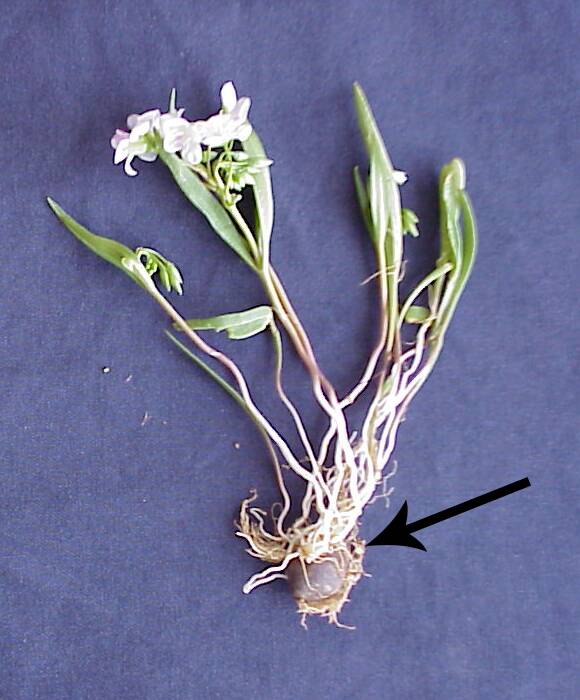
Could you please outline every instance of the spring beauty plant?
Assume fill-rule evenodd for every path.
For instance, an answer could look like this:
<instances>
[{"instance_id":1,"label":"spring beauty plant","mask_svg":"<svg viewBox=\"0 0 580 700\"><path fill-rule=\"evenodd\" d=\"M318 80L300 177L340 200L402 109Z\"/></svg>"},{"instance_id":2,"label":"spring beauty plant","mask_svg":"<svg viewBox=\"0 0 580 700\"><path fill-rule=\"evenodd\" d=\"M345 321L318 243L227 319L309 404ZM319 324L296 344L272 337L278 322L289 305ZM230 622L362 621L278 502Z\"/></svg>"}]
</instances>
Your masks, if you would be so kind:
<instances>
[{"instance_id":1,"label":"spring beauty plant","mask_svg":"<svg viewBox=\"0 0 580 700\"><path fill-rule=\"evenodd\" d=\"M399 429L410 403L430 375L440 355L450 323L473 266L477 241L476 225L466 190L465 164L456 157L441 169L439 180L439 253L432 270L405 296L399 287L403 277L405 241L419 234L416 215L401 205L400 189L407 175L394 169L365 95L359 84L354 84L354 103L369 164L362 170L354 167L354 189L377 264L370 277L376 287L380 316L375 343L361 376L347 394L340 397L318 362L312 345L272 263L270 255L274 210L270 173L272 163L249 119L250 98L238 97L231 81L221 87L221 109L207 119L188 121L172 90L167 112L156 109L128 116L126 130L117 130L111 140L115 164L122 165L127 176L136 176L135 160L152 162L158 159L168 168L181 192L229 248L239 256L264 287L264 305L207 318L182 317L168 297L170 291L182 296L183 280L178 267L154 249L142 247L132 250L120 242L91 233L49 198L49 206L68 230L93 252L121 270L157 302L172 322L165 335L228 393L251 418L266 446L280 493L280 501L268 510L256 506L256 490L241 502L235 534L247 544L247 552L263 565L243 586L244 594L278 579L286 579L303 622L313 614L340 626L338 615L363 573L365 543L357 534L365 506L386 488L386 480L393 474L392 457ZM270 334L275 361L273 388L294 423L297 451L256 404L244 374L234 359L211 344L211 333L224 331L235 341L263 332ZM325 416L326 428L319 440L315 441L283 385L283 360L288 344L301 360L315 401ZM346 410L364 397L368 409L361 425L350 426ZM289 471L295 474L303 485L299 505L287 485ZM251 219L242 213L252 207L255 214ZM198 214L194 226L202 225Z\"/></svg>"}]
</instances>

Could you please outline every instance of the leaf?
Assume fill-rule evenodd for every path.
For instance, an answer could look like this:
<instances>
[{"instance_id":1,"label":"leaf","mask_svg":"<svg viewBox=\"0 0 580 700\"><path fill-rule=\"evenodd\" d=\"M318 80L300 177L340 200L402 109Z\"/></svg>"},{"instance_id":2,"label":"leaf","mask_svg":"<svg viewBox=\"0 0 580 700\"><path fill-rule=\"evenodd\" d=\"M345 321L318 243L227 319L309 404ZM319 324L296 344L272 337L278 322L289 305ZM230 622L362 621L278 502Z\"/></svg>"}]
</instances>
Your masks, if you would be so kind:
<instances>
[{"instance_id":1,"label":"leaf","mask_svg":"<svg viewBox=\"0 0 580 700\"><path fill-rule=\"evenodd\" d=\"M370 164L369 185L369 201L371 218L375 234L374 238L379 245L383 242L387 232L388 222L387 199L384 178L381 172L381 168L376 159L372 159Z\"/></svg>"},{"instance_id":2,"label":"leaf","mask_svg":"<svg viewBox=\"0 0 580 700\"><path fill-rule=\"evenodd\" d=\"M413 324L419 324L423 323L430 318L431 314L429 309L425 307L416 305L411 305L408 309L404 318L405 322Z\"/></svg>"},{"instance_id":3,"label":"leaf","mask_svg":"<svg viewBox=\"0 0 580 700\"><path fill-rule=\"evenodd\" d=\"M477 250L478 237L477 227L470 200L465 190L465 167L462 161L456 158L443 167L440 179L441 235L441 257L447 254L455 266L446 284L436 323L435 337L444 335L472 270Z\"/></svg>"},{"instance_id":4,"label":"leaf","mask_svg":"<svg viewBox=\"0 0 580 700\"><path fill-rule=\"evenodd\" d=\"M225 391L235 400L250 418L260 433L275 464L278 464L276 454L270 438L266 431L249 408L249 407L242 395L227 381L223 378L205 362L174 336L169 331L165 330L167 336L185 355L201 368Z\"/></svg>"},{"instance_id":5,"label":"leaf","mask_svg":"<svg viewBox=\"0 0 580 700\"><path fill-rule=\"evenodd\" d=\"M63 210L58 203L48 196L47 202L54 213L70 232L87 247L97 255L120 269L147 291L151 291L152 283L138 257L132 250L115 240L94 234L80 224Z\"/></svg>"},{"instance_id":6,"label":"leaf","mask_svg":"<svg viewBox=\"0 0 580 700\"><path fill-rule=\"evenodd\" d=\"M370 162L369 195L371 212L375 233L374 240L377 247L381 249L384 245L386 260L388 296L387 303L388 331L386 346L388 352L392 349L395 337L399 307L398 298L398 280L400 275L403 247L402 213L398 186L394 177L394 170L367 99L360 85L356 82L353 87L354 100L360 129Z\"/></svg>"},{"instance_id":7,"label":"leaf","mask_svg":"<svg viewBox=\"0 0 580 700\"><path fill-rule=\"evenodd\" d=\"M462 253L462 238L459 225L460 208L457 195L465 188L465 167L461 159L455 158L442 168L439 178L439 194L441 241L441 255L447 257L458 268Z\"/></svg>"},{"instance_id":8,"label":"leaf","mask_svg":"<svg viewBox=\"0 0 580 700\"><path fill-rule=\"evenodd\" d=\"M191 204L201 211L217 234L251 267L255 270L255 264L243 236L239 233L227 212L217 198L209 192L196 174L177 156L160 149L159 155L169 169L177 184Z\"/></svg>"},{"instance_id":9,"label":"leaf","mask_svg":"<svg viewBox=\"0 0 580 700\"><path fill-rule=\"evenodd\" d=\"M371 109L365 94L360 85L355 82L353 88L354 100L358 118L360 131L370 160L376 159L380 165L381 169L393 179L393 174L394 170L375 120Z\"/></svg>"},{"instance_id":10,"label":"leaf","mask_svg":"<svg viewBox=\"0 0 580 700\"><path fill-rule=\"evenodd\" d=\"M269 166L258 169L254 174L253 190L259 227L256 232L262 255L262 265L268 265L270 241L273 224L274 207L270 171ZM252 158L268 161L264 148L254 129L243 145L245 152Z\"/></svg>"},{"instance_id":11,"label":"leaf","mask_svg":"<svg viewBox=\"0 0 580 700\"><path fill-rule=\"evenodd\" d=\"M370 210L370 206L367 191L361 176L359 167L355 166L353 170L355 189L363 220L371 238L374 238L374 233Z\"/></svg>"},{"instance_id":12,"label":"leaf","mask_svg":"<svg viewBox=\"0 0 580 700\"><path fill-rule=\"evenodd\" d=\"M172 334L166 330L164 332L175 345L194 362L199 366L235 400L243 409L247 411L247 405L241 394L216 372L205 362L194 353L185 345Z\"/></svg>"},{"instance_id":13,"label":"leaf","mask_svg":"<svg viewBox=\"0 0 580 700\"><path fill-rule=\"evenodd\" d=\"M271 307L267 306L260 306L240 312L231 313L204 319L188 319L186 322L188 326L194 330L213 330L217 332L225 330L230 339L238 340L248 338L261 332L267 328L273 318L273 313Z\"/></svg>"}]
</instances>

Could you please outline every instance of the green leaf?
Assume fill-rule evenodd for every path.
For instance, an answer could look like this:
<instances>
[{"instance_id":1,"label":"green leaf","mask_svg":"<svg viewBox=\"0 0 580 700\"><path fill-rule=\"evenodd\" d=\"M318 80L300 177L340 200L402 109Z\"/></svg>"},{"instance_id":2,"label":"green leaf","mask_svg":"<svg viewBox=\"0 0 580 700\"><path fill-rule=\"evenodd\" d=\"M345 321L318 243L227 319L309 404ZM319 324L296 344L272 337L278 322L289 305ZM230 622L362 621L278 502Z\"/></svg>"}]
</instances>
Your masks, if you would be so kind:
<instances>
[{"instance_id":1,"label":"green leaf","mask_svg":"<svg viewBox=\"0 0 580 700\"><path fill-rule=\"evenodd\" d=\"M403 235L409 234L415 238L419 236L419 231L417 225L419 221L418 216L411 210L403 207L402 212L402 225Z\"/></svg>"},{"instance_id":2,"label":"green leaf","mask_svg":"<svg viewBox=\"0 0 580 700\"><path fill-rule=\"evenodd\" d=\"M378 250L385 250L386 265L382 264L388 271L387 282L387 303L388 333L386 347L389 352L393 348L398 323L397 316L399 311L398 292L398 283L402 261L403 239L401 206L398 186L394 178L394 170L368 101L360 85L356 82L353 87L354 99L360 129L370 162L369 195L371 213L375 235L373 239Z\"/></svg>"},{"instance_id":3,"label":"green leaf","mask_svg":"<svg viewBox=\"0 0 580 700\"><path fill-rule=\"evenodd\" d=\"M430 318L431 314L429 309L425 307L416 305L411 305L408 309L404 318L405 322L413 324L419 324L423 323Z\"/></svg>"},{"instance_id":4,"label":"green leaf","mask_svg":"<svg viewBox=\"0 0 580 700\"><path fill-rule=\"evenodd\" d=\"M440 180L441 234L441 250L440 261L446 255L450 258L454 268L447 281L438 313L434 338L443 336L449 324L472 270L477 250L478 235L476 223L470 200L465 190L465 167L462 161L456 158L442 169Z\"/></svg>"},{"instance_id":5,"label":"green leaf","mask_svg":"<svg viewBox=\"0 0 580 700\"><path fill-rule=\"evenodd\" d=\"M353 87L354 101L361 133L370 161L376 159L384 173L393 179L393 167L385 147L383 140L364 92L359 84L355 82Z\"/></svg>"},{"instance_id":6,"label":"green leaf","mask_svg":"<svg viewBox=\"0 0 580 700\"><path fill-rule=\"evenodd\" d=\"M51 198L47 196L47 202L54 213L70 232L87 247L97 255L121 270L143 288L150 292L153 284L136 254L126 246L112 239L100 236L91 232L69 215Z\"/></svg>"},{"instance_id":7,"label":"green leaf","mask_svg":"<svg viewBox=\"0 0 580 700\"><path fill-rule=\"evenodd\" d=\"M374 233L370 210L370 206L367 191L361 176L359 167L355 166L353 170L353 174L356 193L362 216L366 227L372 240Z\"/></svg>"},{"instance_id":8,"label":"green leaf","mask_svg":"<svg viewBox=\"0 0 580 700\"><path fill-rule=\"evenodd\" d=\"M465 167L461 159L455 158L441 169L439 180L439 196L441 240L441 256L446 256L457 268L462 255L462 237L459 225L460 208L458 202L458 194L465 188Z\"/></svg>"},{"instance_id":9,"label":"green leaf","mask_svg":"<svg viewBox=\"0 0 580 700\"><path fill-rule=\"evenodd\" d=\"M260 433L275 464L279 464L270 438L266 431L249 408L249 407L242 395L227 381L223 378L215 371L211 367L168 331L165 332L169 339L190 359L201 368L225 391L234 399L250 418Z\"/></svg>"},{"instance_id":10,"label":"green leaf","mask_svg":"<svg viewBox=\"0 0 580 700\"><path fill-rule=\"evenodd\" d=\"M168 331L166 329L164 332L171 341L188 357L200 367L217 383L247 412L247 405L241 394L216 372L211 367Z\"/></svg>"},{"instance_id":11,"label":"green leaf","mask_svg":"<svg viewBox=\"0 0 580 700\"><path fill-rule=\"evenodd\" d=\"M259 333L266 329L273 319L273 313L271 307L267 306L259 306L241 312L231 313L204 319L189 319L185 322L194 330L213 330L217 332L225 330L230 338L236 340L244 339L250 337Z\"/></svg>"},{"instance_id":12,"label":"green leaf","mask_svg":"<svg viewBox=\"0 0 580 700\"><path fill-rule=\"evenodd\" d=\"M370 165L369 184L368 188L369 192L369 201L371 218L375 234L374 238L379 243L384 240L387 232L388 222L388 213L387 209L388 201L385 189L385 183L381 167L376 158L372 158Z\"/></svg>"},{"instance_id":13,"label":"green leaf","mask_svg":"<svg viewBox=\"0 0 580 700\"><path fill-rule=\"evenodd\" d=\"M269 265L269 254L270 242L273 225L274 207L270 172L268 159L262 144L254 129L243 145L244 150L250 157L260 162L264 161L268 162L268 166L259 168L253 175L253 190L256 208L258 224L256 235L259 243L263 266Z\"/></svg>"},{"instance_id":14,"label":"green leaf","mask_svg":"<svg viewBox=\"0 0 580 700\"><path fill-rule=\"evenodd\" d=\"M222 239L228 245L251 267L255 270L255 264L243 236L239 233L227 212L217 198L209 192L198 176L177 156L160 149L159 156L168 167L176 182L190 203L202 212L214 230Z\"/></svg>"}]
</instances>

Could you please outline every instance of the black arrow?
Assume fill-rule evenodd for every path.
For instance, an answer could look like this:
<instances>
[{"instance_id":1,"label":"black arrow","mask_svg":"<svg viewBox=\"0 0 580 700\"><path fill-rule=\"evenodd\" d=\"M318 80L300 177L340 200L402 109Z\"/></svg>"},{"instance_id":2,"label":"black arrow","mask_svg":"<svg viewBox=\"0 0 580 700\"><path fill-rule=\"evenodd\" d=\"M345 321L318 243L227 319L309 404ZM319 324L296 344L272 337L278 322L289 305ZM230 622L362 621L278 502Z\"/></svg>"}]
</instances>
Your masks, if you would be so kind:
<instances>
[{"instance_id":1,"label":"black arrow","mask_svg":"<svg viewBox=\"0 0 580 700\"><path fill-rule=\"evenodd\" d=\"M471 499L455 506L450 507L411 523L407 523L408 507L406 500L399 511L387 527L372 540L366 546L387 545L394 545L411 547L426 551L425 546L411 534L417 531L428 527L523 489L531 486L529 479L524 478Z\"/></svg>"}]
</instances>

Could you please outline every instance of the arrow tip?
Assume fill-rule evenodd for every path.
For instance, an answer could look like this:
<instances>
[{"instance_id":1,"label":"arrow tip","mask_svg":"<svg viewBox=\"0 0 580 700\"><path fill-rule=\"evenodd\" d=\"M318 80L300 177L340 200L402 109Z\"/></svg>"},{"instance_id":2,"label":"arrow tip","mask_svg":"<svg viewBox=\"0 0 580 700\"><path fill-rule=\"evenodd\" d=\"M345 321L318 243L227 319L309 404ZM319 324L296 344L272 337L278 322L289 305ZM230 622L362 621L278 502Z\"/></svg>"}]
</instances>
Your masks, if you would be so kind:
<instances>
[{"instance_id":1,"label":"arrow tip","mask_svg":"<svg viewBox=\"0 0 580 700\"><path fill-rule=\"evenodd\" d=\"M388 545L405 546L426 551L426 547L416 538L409 532L407 523L408 511L408 505L406 500L396 515L386 528L370 541L367 546Z\"/></svg>"}]
</instances>

